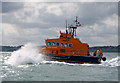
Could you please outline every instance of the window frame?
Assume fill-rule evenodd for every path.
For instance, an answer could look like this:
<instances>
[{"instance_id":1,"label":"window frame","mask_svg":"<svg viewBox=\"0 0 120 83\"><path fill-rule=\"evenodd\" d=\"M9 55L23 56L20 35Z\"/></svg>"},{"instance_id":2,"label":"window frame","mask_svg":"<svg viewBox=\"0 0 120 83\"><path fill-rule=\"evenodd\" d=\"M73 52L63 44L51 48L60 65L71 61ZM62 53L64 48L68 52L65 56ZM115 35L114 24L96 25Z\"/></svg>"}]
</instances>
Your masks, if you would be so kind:
<instances>
[{"instance_id":1,"label":"window frame","mask_svg":"<svg viewBox=\"0 0 120 83\"><path fill-rule=\"evenodd\" d=\"M66 43L63 45L66 47L68 47L68 43ZM67 46L65 45L67 44Z\"/></svg>"},{"instance_id":2,"label":"window frame","mask_svg":"<svg viewBox=\"0 0 120 83\"><path fill-rule=\"evenodd\" d=\"M61 42L61 43L60 46L63 47L64 47L64 45L65 44ZM63 46L61 46L61 44L63 44Z\"/></svg>"},{"instance_id":3,"label":"window frame","mask_svg":"<svg viewBox=\"0 0 120 83\"><path fill-rule=\"evenodd\" d=\"M52 46L56 46L55 45L57 43L54 42L53 42L52 41ZM53 43L54 43L54 45L53 45Z\"/></svg>"},{"instance_id":4,"label":"window frame","mask_svg":"<svg viewBox=\"0 0 120 83\"><path fill-rule=\"evenodd\" d=\"M69 47L71 48L72 47L72 43L69 43ZM71 45L71 46L70 47L70 45Z\"/></svg>"},{"instance_id":5,"label":"window frame","mask_svg":"<svg viewBox=\"0 0 120 83\"><path fill-rule=\"evenodd\" d=\"M58 43L57 41L56 46L61 46L60 45L59 41ZM59 45L57 45L57 44L58 44Z\"/></svg>"},{"instance_id":6,"label":"window frame","mask_svg":"<svg viewBox=\"0 0 120 83\"><path fill-rule=\"evenodd\" d=\"M47 45L50 46L51 45L51 42L49 41L47 41ZM48 44L49 42L50 44Z\"/></svg>"}]
</instances>

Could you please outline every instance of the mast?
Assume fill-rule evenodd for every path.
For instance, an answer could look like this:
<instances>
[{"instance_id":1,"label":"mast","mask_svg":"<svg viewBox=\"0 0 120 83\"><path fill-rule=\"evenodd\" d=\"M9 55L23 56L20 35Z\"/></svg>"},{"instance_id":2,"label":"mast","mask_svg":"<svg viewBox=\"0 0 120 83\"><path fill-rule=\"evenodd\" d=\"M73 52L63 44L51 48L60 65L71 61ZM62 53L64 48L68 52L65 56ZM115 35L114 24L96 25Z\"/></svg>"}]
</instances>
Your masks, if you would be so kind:
<instances>
[{"instance_id":1,"label":"mast","mask_svg":"<svg viewBox=\"0 0 120 83\"><path fill-rule=\"evenodd\" d=\"M71 23L69 26L69 23L67 27L67 19L66 22L66 35L67 33L72 35L72 37L76 37L76 31L77 27L81 26L81 24L79 24L77 15L75 21L75 25L74 27Z\"/></svg>"},{"instance_id":2,"label":"mast","mask_svg":"<svg viewBox=\"0 0 120 83\"><path fill-rule=\"evenodd\" d=\"M67 26L67 19L66 22L66 35L68 33Z\"/></svg>"},{"instance_id":3,"label":"mast","mask_svg":"<svg viewBox=\"0 0 120 83\"><path fill-rule=\"evenodd\" d=\"M70 28L72 29L72 36L75 37L76 37L76 32L77 26L76 26L78 22L78 17L76 16L75 22L75 26L71 26Z\"/></svg>"},{"instance_id":4,"label":"mast","mask_svg":"<svg viewBox=\"0 0 120 83\"><path fill-rule=\"evenodd\" d=\"M75 22L76 24L75 35L76 38L76 32L78 20L78 16L76 16Z\"/></svg>"},{"instance_id":5,"label":"mast","mask_svg":"<svg viewBox=\"0 0 120 83\"><path fill-rule=\"evenodd\" d=\"M78 22L78 17L77 15L75 20L76 26Z\"/></svg>"}]
</instances>

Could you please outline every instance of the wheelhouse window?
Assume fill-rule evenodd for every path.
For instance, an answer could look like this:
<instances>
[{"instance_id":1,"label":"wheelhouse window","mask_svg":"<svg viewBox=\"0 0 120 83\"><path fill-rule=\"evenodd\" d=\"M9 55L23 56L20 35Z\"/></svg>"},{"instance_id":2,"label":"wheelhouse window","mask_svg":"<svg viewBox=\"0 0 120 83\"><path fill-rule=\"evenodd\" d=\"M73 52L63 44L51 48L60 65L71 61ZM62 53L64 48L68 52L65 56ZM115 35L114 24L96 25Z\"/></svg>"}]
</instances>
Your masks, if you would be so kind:
<instances>
[{"instance_id":1,"label":"wheelhouse window","mask_svg":"<svg viewBox=\"0 0 120 83\"><path fill-rule=\"evenodd\" d=\"M52 42L52 46L55 46L55 42Z\"/></svg>"},{"instance_id":2,"label":"wheelhouse window","mask_svg":"<svg viewBox=\"0 0 120 83\"><path fill-rule=\"evenodd\" d=\"M57 41L56 46L59 46L59 42L58 43Z\"/></svg>"},{"instance_id":3,"label":"wheelhouse window","mask_svg":"<svg viewBox=\"0 0 120 83\"><path fill-rule=\"evenodd\" d=\"M72 44L69 44L69 47L72 47Z\"/></svg>"},{"instance_id":4,"label":"wheelhouse window","mask_svg":"<svg viewBox=\"0 0 120 83\"><path fill-rule=\"evenodd\" d=\"M68 47L68 43L65 43L65 47Z\"/></svg>"},{"instance_id":5,"label":"wheelhouse window","mask_svg":"<svg viewBox=\"0 0 120 83\"><path fill-rule=\"evenodd\" d=\"M51 45L51 42L47 42L47 45Z\"/></svg>"},{"instance_id":6,"label":"wheelhouse window","mask_svg":"<svg viewBox=\"0 0 120 83\"><path fill-rule=\"evenodd\" d=\"M64 43L61 43L61 47L65 46L64 45Z\"/></svg>"}]
</instances>

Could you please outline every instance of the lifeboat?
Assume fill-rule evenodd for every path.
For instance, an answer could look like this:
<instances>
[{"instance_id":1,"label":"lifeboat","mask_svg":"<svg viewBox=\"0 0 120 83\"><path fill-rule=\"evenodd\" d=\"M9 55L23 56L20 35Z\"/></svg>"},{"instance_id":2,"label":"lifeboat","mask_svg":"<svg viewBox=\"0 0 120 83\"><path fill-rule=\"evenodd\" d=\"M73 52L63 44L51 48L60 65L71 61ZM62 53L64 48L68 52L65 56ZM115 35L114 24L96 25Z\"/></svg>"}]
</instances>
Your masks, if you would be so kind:
<instances>
[{"instance_id":1,"label":"lifeboat","mask_svg":"<svg viewBox=\"0 0 120 83\"><path fill-rule=\"evenodd\" d=\"M84 63L99 64L102 62L100 61L105 61L106 59L107 58L103 57L103 53L102 53L101 49L97 48L95 52L93 52L93 55L90 55L89 46L87 43L83 43L77 38L76 37L76 29L82 25L78 22L78 18L77 16L75 20L75 24L74 26L72 25L68 25L67 27L67 20L66 23L66 31L64 33L60 31L60 35L59 38L53 39L47 39L45 40L46 44L46 47L41 49L40 50L39 52L43 54L44 54L44 59L46 60L59 61L73 63Z\"/></svg>"}]
</instances>

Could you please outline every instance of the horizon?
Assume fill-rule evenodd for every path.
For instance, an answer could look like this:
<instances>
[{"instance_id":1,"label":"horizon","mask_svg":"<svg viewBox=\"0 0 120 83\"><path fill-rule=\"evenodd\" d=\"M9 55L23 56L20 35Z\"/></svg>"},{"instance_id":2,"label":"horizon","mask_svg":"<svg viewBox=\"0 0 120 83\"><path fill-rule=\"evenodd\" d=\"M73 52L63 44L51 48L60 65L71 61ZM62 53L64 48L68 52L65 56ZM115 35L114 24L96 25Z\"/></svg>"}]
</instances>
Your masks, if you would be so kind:
<instances>
[{"instance_id":1,"label":"horizon","mask_svg":"<svg viewBox=\"0 0 120 83\"><path fill-rule=\"evenodd\" d=\"M6 46L10 46L10 47L17 47L17 46L22 46L22 45L6 45ZM106 47L107 45L106 46L89 46L89 47ZM120 44L119 45L109 45L109 46L120 46ZM36 45L36 46L46 46L46 45ZM0 46L5 46L5 45L0 45ZM23 46L25 46L23 45ZM26 45L26 44L25 44Z\"/></svg>"}]
</instances>

